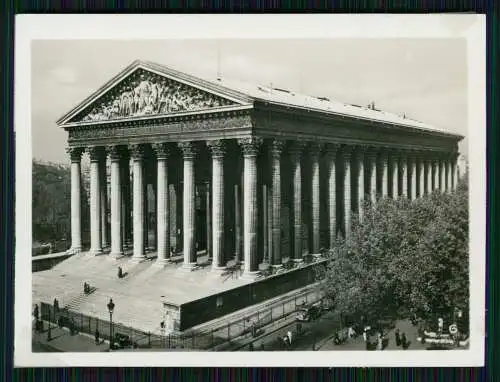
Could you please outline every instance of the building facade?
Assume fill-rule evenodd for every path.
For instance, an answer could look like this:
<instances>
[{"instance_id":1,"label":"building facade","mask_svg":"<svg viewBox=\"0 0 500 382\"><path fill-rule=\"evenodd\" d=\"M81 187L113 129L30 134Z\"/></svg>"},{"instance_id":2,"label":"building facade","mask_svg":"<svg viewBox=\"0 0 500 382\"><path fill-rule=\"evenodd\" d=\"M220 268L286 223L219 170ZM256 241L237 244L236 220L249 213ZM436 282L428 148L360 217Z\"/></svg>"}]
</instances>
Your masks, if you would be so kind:
<instances>
[{"instance_id":1,"label":"building facade","mask_svg":"<svg viewBox=\"0 0 500 382\"><path fill-rule=\"evenodd\" d=\"M68 152L71 159L71 206L72 252L82 251L81 213L81 158L85 152L90 158L90 255L105 253L112 257L123 256L125 248L130 248L133 262L142 262L149 252L156 255L156 265L163 268L172 257L182 252L185 271L197 271L197 254L202 250L209 254L214 272L222 272L230 259L242 265L244 278L254 279L262 268L282 266L284 261L302 262L304 254L316 254L334 244L338 235L348 236L355 219L363 219L363 203L374 203L382 197L415 199L436 191L451 192L457 185L458 142L464 137L433 128L422 123L367 107L343 104L323 98L302 96L286 90L202 80L153 63L136 61L58 121L58 125L69 133ZM149 216L152 202L155 213Z\"/></svg>"}]
</instances>

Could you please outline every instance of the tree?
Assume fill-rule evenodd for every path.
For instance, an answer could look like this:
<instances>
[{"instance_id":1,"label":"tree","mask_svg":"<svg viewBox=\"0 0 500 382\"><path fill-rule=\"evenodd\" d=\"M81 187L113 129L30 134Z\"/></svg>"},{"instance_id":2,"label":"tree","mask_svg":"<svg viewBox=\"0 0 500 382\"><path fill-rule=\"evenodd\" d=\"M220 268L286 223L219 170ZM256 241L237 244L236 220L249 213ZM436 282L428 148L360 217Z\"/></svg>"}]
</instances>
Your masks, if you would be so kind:
<instances>
[{"instance_id":1,"label":"tree","mask_svg":"<svg viewBox=\"0 0 500 382\"><path fill-rule=\"evenodd\" d=\"M32 212L33 240L41 242L55 242L63 240L70 241L71 225L71 212L70 208L71 198L71 185L70 170L67 165L47 163L33 159L32 176L33 181L32 186L33 199ZM88 205L85 191L82 190L82 230L85 230L88 225Z\"/></svg>"},{"instance_id":2,"label":"tree","mask_svg":"<svg viewBox=\"0 0 500 382\"><path fill-rule=\"evenodd\" d=\"M423 317L443 312L452 312L455 307L468 311L468 210L467 185L462 183L455 192L450 195L437 193L411 202L404 199L380 199L375 206L367 205L362 223L355 221L348 240L340 239L330 254L325 284L325 289L330 296L335 299L338 309L345 314L363 315L371 319L382 316L404 316L411 312Z\"/></svg>"}]
</instances>

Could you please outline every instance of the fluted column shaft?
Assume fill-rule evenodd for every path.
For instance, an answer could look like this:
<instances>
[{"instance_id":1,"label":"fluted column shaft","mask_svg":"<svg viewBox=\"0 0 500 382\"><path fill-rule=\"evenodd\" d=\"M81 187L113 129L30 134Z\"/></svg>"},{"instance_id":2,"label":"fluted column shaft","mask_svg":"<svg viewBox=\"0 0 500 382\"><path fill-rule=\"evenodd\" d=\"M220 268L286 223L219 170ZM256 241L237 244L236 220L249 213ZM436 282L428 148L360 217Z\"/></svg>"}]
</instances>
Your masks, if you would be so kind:
<instances>
[{"instance_id":1,"label":"fluted column shaft","mask_svg":"<svg viewBox=\"0 0 500 382\"><path fill-rule=\"evenodd\" d=\"M256 161L259 148L262 141L258 138L254 137L240 139L238 142L242 148L244 159L244 191L243 195L244 217L243 225L244 247L244 277L253 277L258 270L257 245L257 165Z\"/></svg>"},{"instance_id":2,"label":"fluted column shaft","mask_svg":"<svg viewBox=\"0 0 500 382\"><path fill-rule=\"evenodd\" d=\"M195 238L195 185L194 162L196 154L196 149L193 142L183 142L178 144L183 154L183 167L184 171L183 180L184 185L183 194L183 244L184 262L183 267L187 269L191 269L195 267L197 261L196 257Z\"/></svg>"},{"instance_id":3,"label":"fluted column shaft","mask_svg":"<svg viewBox=\"0 0 500 382\"><path fill-rule=\"evenodd\" d=\"M326 147L326 155L328 174L328 214L329 222L328 226L329 236L329 245L331 249L334 245L336 240L337 230L336 203L337 198L336 193L336 156L338 151L340 147L334 144L328 144Z\"/></svg>"},{"instance_id":4,"label":"fluted column shaft","mask_svg":"<svg viewBox=\"0 0 500 382\"><path fill-rule=\"evenodd\" d=\"M82 248L81 229L81 156L83 152L83 148L70 148L66 149L70 155L71 161L71 250L72 253L76 253L80 252Z\"/></svg>"},{"instance_id":5,"label":"fluted column shaft","mask_svg":"<svg viewBox=\"0 0 500 382\"><path fill-rule=\"evenodd\" d=\"M132 258L133 262L140 262L145 258L144 221L144 198L143 171L144 149L142 145L131 145L129 148L133 162L133 256Z\"/></svg>"},{"instance_id":6,"label":"fluted column shaft","mask_svg":"<svg viewBox=\"0 0 500 382\"><path fill-rule=\"evenodd\" d=\"M343 167L343 204L344 228L345 236L346 238L350 236L351 228L351 215L352 211L351 194L351 147L344 147L342 151Z\"/></svg>"},{"instance_id":7,"label":"fluted column shaft","mask_svg":"<svg viewBox=\"0 0 500 382\"><path fill-rule=\"evenodd\" d=\"M101 221L101 204L100 199L101 195L100 184L100 166L99 162L102 156L102 148L98 147L89 147L90 161L90 210L91 240L91 247L90 252L93 256L102 253Z\"/></svg>"},{"instance_id":8,"label":"fluted column shaft","mask_svg":"<svg viewBox=\"0 0 500 382\"><path fill-rule=\"evenodd\" d=\"M426 177L427 181L426 188L426 194L428 195L432 194L433 189L432 186L432 161L428 159L425 160Z\"/></svg>"},{"instance_id":9,"label":"fluted column shaft","mask_svg":"<svg viewBox=\"0 0 500 382\"><path fill-rule=\"evenodd\" d=\"M129 155L126 151L121 158L122 175L121 180L123 186L122 199L122 215L123 239L123 243L130 244L132 241L131 232L132 234L131 219L131 205L130 207L131 200L130 177L130 159Z\"/></svg>"},{"instance_id":10,"label":"fluted column shaft","mask_svg":"<svg viewBox=\"0 0 500 382\"><path fill-rule=\"evenodd\" d=\"M109 146L107 149L111 164L111 251L110 255L113 257L118 257L123 255L122 228L122 205L121 207L122 198L121 194L122 190L120 164L120 148L117 146Z\"/></svg>"},{"instance_id":11,"label":"fluted column shaft","mask_svg":"<svg viewBox=\"0 0 500 382\"><path fill-rule=\"evenodd\" d=\"M452 190L456 190L456 189L458 182L457 166L457 162L458 154L453 154L451 162L452 178L451 177L452 185Z\"/></svg>"},{"instance_id":12,"label":"fluted column shaft","mask_svg":"<svg viewBox=\"0 0 500 382\"><path fill-rule=\"evenodd\" d=\"M277 140L273 140L270 147L272 162L272 241L272 248L271 265L282 265L281 250L281 154L284 145L282 141Z\"/></svg>"},{"instance_id":13,"label":"fluted column shaft","mask_svg":"<svg viewBox=\"0 0 500 382\"><path fill-rule=\"evenodd\" d=\"M424 160L420 157L418 159L418 164L417 181L419 185L418 188L418 195L421 199L425 194L425 164Z\"/></svg>"},{"instance_id":14,"label":"fluted column shaft","mask_svg":"<svg viewBox=\"0 0 500 382\"><path fill-rule=\"evenodd\" d=\"M103 248L107 248L109 244L108 241L108 223L107 219L108 211L108 203L107 170L106 153L103 151L102 155L99 161L100 190L100 201L101 205L100 209L101 219L101 243Z\"/></svg>"},{"instance_id":15,"label":"fluted column shaft","mask_svg":"<svg viewBox=\"0 0 500 382\"><path fill-rule=\"evenodd\" d=\"M392 152L391 157L391 167L392 189L392 195L391 195L393 199L397 199L399 196L399 162L398 155Z\"/></svg>"},{"instance_id":16,"label":"fluted column shaft","mask_svg":"<svg viewBox=\"0 0 500 382\"><path fill-rule=\"evenodd\" d=\"M157 230L157 258L156 265L161 267L165 265L170 257L170 207L169 198L168 175L168 163L169 149L166 143L155 143L152 147L156 155L157 161L157 191L156 195L157 209L157 222L156 226Z\"/></svg>"},{"instance_id":17,"label":"fluted column shaft","mask_svg":"<svg viewBox=\"0 0 500 382\"><path fill-rule=\"evenodd\" d=\"M450 157L448 160L447 158L446 165L447 178L446 187L447 193L451 193L452 189L452 161Z\"/></svg>"},{"instance_id":18,"label":"fluted column shaft","mask_svg":"<svg viewBox=\"0 0 500 382\"><path fill-rule=\"evenodd\" d=\"M408 197L408 160L407 156L403 153L402 152L400 159L399 168L400 172L400 176L399 178L401 182L401 195L404 199Z\"/></svg>"},{"instance_id":19,"label":"fluted column shaft","mask_svg":"<svg viewBox=\"0 0 500 382\"><path fill-rule=\"evenodd\" d=\"M225 143L221 140L207 142L208 146L210 149L212 157L212 241L212 245L213 261L212 266L214 270L222 269L225 267L224 256L224 165Z\"/></svg>"},{"instance_id":20,"label":"fluted column shaft","mask_svg":"<svg viewBox=\"0 0 500 382\"><path fill-rule=\"evenodd\" d=\"M376 150L372 149L366 153L368 169L368 175L370 191L370 197L372 205L376 204L377 190L377 186L376 181L377 177L376 162L377 155Z\"/></svg>"},{"instance_id":21,"label":"fluted column shaft","mask_svg":"<svg viewBox=\"0 0 500 382\"><path fill-rule=\"evenodd\" d=\"M410 180L410 195L409 195L411 200L415 200L416 198L417 183L416 164L416 159L414 155L410 155L412 156L408 156L408 164L409 166L408 173Z\"/></svg>"},{"instance_id":22,"label":"fluted column shaft","mask_svg":"<svg viewBox=\"0 0 500 382\"><path fill-rule=\"evenodd\" d=\"M447 192L446 191L446 160L443 158L442 157L439 161L439 165L440 169L439 168L440 176L440 191L443 193Z\"/></svg>"},{"instance_id":23,"label":"fluted column shaft","mask_svg":"<svg viewBox=\"0 0 500 382\"><path fill-rule=\"evenodd\" d=\"M304 145L298 142L295 142L290 149L290 156L292 164L293 178L293 191L294 189L293 200L294 209L293 211L294 255L293 257L295 261L302 261L302 191L301 187L302 183L301 164L301 156L304 146Z\"/></svg>"},{"instance_id":24,"label":"fluted column shaft","mask_svg":"<svg viewBox=\"0 0 500 382\"><path fill-rule=\"evenodd\" d=\"M357 203L358 205L358 217L360 222L364 221L363 220L364 208L364 202L366 191L365 193L364 174L364 148L359 146L356 150L357 172L357 189L358 187L357 195L358 199Z\"/></svg>"},{"instance_id":25,"label":"fluted column shaft","mask_svg":"<svg viewBox=\"0 0 500 382\"><path fill-rule=\"evenodd\" d=\"M435 159L433 160L432 161L432 166L433 182L432 187L434 192L435 191L439 189L439 164Z\"/></svg>"},{"instance_id":26,"label":"fluted column shaft","mask_svg":"<svg viewBox=\"0 0 500 382\"><path fill-rule=\"evenodd\" d=\"M388 196L388 183L389 185L388 178L388 154L385 150L380 153L381 176L381 186L382 198L387 198Z\"/></svg>"},{"instance_id":27,"label":"fluted column shaft","mask_svg":"<svg viewBox=\"0 0 500 382\"><path fill-rule=\"evenodd\" d=\"M320 181L319 156L321 148L320 144L314 144L310 148L311 168L312 174L311 190L312 219L312 253L315 254L319 253L320 247Z\"/></svg>"}]
</instances>

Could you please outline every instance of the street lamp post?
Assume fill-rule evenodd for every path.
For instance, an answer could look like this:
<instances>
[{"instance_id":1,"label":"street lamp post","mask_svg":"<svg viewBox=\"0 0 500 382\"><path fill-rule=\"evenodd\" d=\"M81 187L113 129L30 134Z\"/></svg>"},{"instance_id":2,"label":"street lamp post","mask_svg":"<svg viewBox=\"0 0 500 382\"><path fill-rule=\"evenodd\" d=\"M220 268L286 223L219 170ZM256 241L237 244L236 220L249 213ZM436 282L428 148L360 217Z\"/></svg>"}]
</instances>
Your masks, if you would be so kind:
<instances>
[{"instance_id":1,"label":"street lamp post","mask_svg":"<svg viewBox=\"0 0 500 382\"><path fill-rule=\"evenodd\" d=\"M110 337L109 348L111 351L113 347L112 328L112 315L114 310L115 304L114 304L112 299L110 297L110 300L107 306L110 316L110 331L109 329Z\"/></svg>"}]
</instances>

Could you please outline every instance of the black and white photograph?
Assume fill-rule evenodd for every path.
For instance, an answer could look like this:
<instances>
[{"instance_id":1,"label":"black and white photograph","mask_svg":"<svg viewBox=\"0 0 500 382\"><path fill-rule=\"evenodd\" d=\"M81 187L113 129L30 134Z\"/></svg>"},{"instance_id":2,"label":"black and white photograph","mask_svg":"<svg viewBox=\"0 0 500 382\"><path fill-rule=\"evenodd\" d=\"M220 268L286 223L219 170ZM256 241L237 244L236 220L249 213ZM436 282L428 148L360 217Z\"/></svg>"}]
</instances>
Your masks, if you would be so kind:
<instances>
[{"instance_id":1,"label":"black and white photograph","mask_svg":"<svg viewBox=\"0 0 500 382\"><path fill-rule=\"evenodd\" d=\"M424 15L196 16L26 15L16 24L16 190L15 365L24 366L471 366L484 363L485 181L485 18L475 15Z\"/></svg>"}]
</instances>

